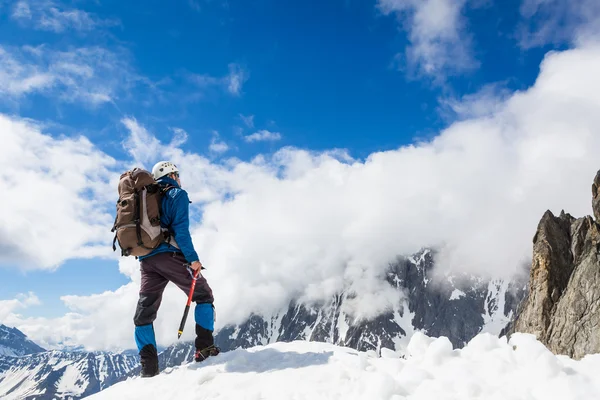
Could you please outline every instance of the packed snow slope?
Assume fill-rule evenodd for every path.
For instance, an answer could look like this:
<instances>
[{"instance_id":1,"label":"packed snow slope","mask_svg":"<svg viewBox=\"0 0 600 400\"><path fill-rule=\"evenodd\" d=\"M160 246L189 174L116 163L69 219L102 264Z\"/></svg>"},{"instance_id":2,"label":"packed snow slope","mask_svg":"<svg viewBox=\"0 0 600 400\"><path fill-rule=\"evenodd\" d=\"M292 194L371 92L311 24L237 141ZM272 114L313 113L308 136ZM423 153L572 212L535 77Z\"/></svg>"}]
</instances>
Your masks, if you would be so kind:
<instances>
[{"instance_id":1,"label":"packed snow slope","mask_svg":"<svg viewBox=\"0 0 600 400\"><path fill-rule=\"evenodd\" d=\"M153 378L131 378L90 397L91 400L114 399L171 399L175 400L196 399L296 399L329 399L360 400L371 399L410 400L469 399L504 400L515 399L541 400L600 399L600 354L587 356L578 361L562 356L555 356L530 334L514 334L509 341L486 333L476 336L463 349L453 350L450 341L445 337L434 339L417 332L412 337L405 356L383 349L380 357L374 351L362 352L326 343L299 341L235 350L198 364L188 364L167 370Z\"/></svg>"}]
</instances>

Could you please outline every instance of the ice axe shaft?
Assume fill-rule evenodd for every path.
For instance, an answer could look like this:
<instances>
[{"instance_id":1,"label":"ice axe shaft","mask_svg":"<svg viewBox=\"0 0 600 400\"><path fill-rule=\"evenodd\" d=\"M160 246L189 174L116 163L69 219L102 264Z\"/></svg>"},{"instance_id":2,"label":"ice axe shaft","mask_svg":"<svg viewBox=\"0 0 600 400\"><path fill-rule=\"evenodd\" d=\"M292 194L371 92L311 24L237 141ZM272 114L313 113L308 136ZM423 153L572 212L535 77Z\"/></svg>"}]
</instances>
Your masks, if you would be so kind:
<instances>
[{"instance_id":1,"label":"ice axe shaft","mask_svg":"<svg viewBox=\"0 0 600 400\"><path fill-rule=\"evenodd\" d=\"M189 312L190 306L194 292L196 283L200 270L201 269L197 269L194 273L192 282L187 301L179 328L178 333L178 339L180 338L183 332L187 317Z\"/></svg>"}]
</instances>

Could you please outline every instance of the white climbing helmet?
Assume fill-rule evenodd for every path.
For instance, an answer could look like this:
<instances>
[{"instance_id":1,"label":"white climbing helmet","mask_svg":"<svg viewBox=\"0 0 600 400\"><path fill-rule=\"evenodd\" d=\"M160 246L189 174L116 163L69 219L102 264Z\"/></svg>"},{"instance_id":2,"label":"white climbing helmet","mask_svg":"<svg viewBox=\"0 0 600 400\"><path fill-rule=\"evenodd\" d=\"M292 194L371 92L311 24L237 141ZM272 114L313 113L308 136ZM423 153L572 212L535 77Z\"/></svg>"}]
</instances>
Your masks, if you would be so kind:
<instances>
[{"instance_id":1,"label":"white climbing helmet","mask_svg":"<svg viewBox=\"0 0 600 400\"><path fill-rule=\"evenodd\" d=\"M175 172L179 172L178 167L177 169L176 165L171 162L167 161L162 161L155 164L152 170L153 177L157 180L162 177L170 174Z\"/></svg>"}]
</instances>

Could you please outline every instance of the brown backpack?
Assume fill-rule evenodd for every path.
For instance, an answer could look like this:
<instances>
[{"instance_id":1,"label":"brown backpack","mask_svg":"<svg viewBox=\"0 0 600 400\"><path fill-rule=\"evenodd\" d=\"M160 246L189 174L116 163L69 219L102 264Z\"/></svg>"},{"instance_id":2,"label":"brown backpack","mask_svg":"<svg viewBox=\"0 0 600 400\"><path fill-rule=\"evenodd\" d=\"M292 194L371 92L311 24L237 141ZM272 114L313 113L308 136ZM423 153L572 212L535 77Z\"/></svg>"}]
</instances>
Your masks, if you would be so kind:
<instances>
[{"instance_id":1,"label":"brown backpack","mask_svg":"<svg viewBox=\"0 0 600 400\"><path fill-rule=\"evenodd\" d=\"M116 219L111 232L115 232L113 243L113 251L116 251L116 244L117 240L123 256L143 256L148 254L163 242L169 239L169 231L160 227L160 213L162 196L173 186L161 187L150 172L139 168L135 168L121 175L118 188L119 198L116 205Z\"/></svg>"}]
</instances>

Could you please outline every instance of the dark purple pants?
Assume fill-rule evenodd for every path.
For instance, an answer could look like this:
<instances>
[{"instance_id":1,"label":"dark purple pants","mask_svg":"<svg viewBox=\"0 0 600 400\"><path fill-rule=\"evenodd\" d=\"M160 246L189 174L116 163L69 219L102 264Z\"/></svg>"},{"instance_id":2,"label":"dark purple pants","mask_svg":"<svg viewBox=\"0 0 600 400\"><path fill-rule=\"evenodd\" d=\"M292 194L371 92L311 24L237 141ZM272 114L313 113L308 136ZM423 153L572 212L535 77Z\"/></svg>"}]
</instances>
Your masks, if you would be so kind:
<instances>
[{"instance_id":1,"label":"dark purple pants","mask_svg":"<svg viewBox=\"0 0 600 400\"><path fill-rule=\"evenodd\" d=\"M163 292L168 282L172 282L188 295L192 282L192 277L185 265L187 261L181 253L160 253L144 259L140 262L141 270L141 282L140 295L134 319L135 326L140 326L152 323L156 318L161 301ZM204 277L201 277L197 280L192 300L197 303L213 303L214 300L211 288Z\"/></svg>"}]
</instances>

